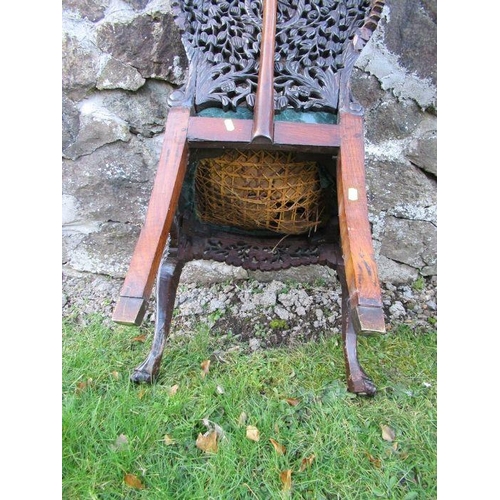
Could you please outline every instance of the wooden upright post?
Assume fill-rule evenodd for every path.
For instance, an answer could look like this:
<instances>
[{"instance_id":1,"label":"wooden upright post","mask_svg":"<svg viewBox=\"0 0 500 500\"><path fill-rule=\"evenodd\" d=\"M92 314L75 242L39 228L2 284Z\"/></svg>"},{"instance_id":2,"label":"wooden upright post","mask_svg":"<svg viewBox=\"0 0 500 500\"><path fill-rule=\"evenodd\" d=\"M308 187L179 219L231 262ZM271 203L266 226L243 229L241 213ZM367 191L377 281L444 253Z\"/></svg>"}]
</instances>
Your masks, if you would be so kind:
<instances>
[{"instance_id":1,"label":"wooden upright post","mask_svg":"<svg viewBox=\"0 0 500 500\"><path fill-rule=\"evenodd\" d=\"M346 278L355 329L359 334L380 333L385 333L385 326L377 268L374 256L373 246L368 216L364 159L364 140L363 117L341 112L339 124L341 131L341 144L337 168L337 184L342 252L344 257Z\"/></svg>"},{"instance_id":2,"label":"wooden upright post","mask_svg":"<svg viewBox=\"0 0 500 500\"><path fill-rule=\"evenodd\" d=\"M145 221L133 254L132 258L113 316L113 321L124 324L133 325L140 325L145 314L147 303L150 297L162 255L174 217L182 185L184 180L188 159L188 149L187 138L190 109L183 107L174 108L169 111L166 123L163 146Z\"/></svg>"},{"instance_id":3,"label":"wooden upright post","mask_svg":"<svg viewBox=\"0 0 500 500\"><path fill-rule=\"evenodd\" d=\"M255 142L273 143L274 101L274 66L275 40L277 13L277 0L264 0L263 11L263 23L258 80L258 84L254 112L254 123L252 133L252 141Z\"/></svg>"}]
</instances>

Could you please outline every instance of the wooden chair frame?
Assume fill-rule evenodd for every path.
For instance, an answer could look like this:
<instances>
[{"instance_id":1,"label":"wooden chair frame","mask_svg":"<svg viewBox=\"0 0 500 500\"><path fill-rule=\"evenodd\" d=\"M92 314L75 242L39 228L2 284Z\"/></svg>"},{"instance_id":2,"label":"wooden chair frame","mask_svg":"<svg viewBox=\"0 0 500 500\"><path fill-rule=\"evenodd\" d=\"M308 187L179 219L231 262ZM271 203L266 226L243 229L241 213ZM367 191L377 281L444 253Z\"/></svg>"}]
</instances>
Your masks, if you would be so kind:
<instances>
[{"instance_id":1,"label":"wooden chair frame","mask_svg":"<svg viewBox=\"0 0 500 500\"><path fill-rule=\"evenodd\" d=\"M176 95L166 121L164 142L146 216L113 316L115 322L130 325L141 325L159 269L156 325L152 348L147 358L134 372L132 380L151 382L157 376L170 325L178 282L184 263L194 258L206 258L200 244L204 236L196 236L196 228L177 222L179 201L190 158L194 151L210 148L261 149L284 151L308 151L336 157L336 175L340 245L319 241L319 258L293 261L286 265L302 265L315 262L336 268L342 287L342 330L348 389L359 394L374 395L376 388L357 360L357 334L385 333L384 314L368 216L364 159L364 128L363 111L350 94L349 79L354 61L377 25L384 4L381 0L372 1L363 24L349 41L350 54L340 79L337 124L287 122L275 120L274 72L277 0L264 0L259 72L253 119L217 118L196 115L195 96L196 53L191 59L190 78L184 90ZM171 240L167 254L163 254L170 234ZM226 262L245 265L226 256Z\"/></svg>"}]
</instances>

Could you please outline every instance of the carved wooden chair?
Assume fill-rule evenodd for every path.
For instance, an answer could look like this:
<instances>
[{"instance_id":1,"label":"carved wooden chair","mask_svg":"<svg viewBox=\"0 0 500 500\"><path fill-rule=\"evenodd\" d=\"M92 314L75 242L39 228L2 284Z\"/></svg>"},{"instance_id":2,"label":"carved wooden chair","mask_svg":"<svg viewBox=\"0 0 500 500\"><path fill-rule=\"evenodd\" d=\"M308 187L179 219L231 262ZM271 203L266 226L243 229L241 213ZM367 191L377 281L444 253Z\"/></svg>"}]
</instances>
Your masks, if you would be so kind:
<instances>
[{"instance_id":1,"label":"carved wooden chair","mask_svg":"<svg viewBox=\"0 0 500 500\"><path fill-rule=\"evenodd\" d=\"M351 95L349 79L356 59L378 24L384 4L383 0L174 0L173 11L190 62L187 84L172 94L161 155L147 213L113 316L115 322L131 325L140 325L157 276L157 311L154 338L149 356L130 376L135 382L151 382L157 376L170 326L178 283L184 263L194 259L210 259L253 270L270 271L311 264L323 264L336 270L342 289L342 331L348 389L357 394L373 395L377 389L359 364L357 353L357 335L385 331L382 301L368 218L365 178L363 109Z\"/></svg>"}]
</instances>

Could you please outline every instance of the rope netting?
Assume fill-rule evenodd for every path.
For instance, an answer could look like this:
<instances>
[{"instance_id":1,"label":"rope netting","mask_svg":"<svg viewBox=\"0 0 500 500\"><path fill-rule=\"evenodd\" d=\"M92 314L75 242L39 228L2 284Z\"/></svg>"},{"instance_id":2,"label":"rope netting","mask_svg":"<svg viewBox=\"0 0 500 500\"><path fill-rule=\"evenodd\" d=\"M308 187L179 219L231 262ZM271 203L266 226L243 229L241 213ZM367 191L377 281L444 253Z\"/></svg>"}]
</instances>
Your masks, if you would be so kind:
<instances>
[{"instance_id":1,"label":"rope netting","mask_svg":"<svg viewBox=\"0 0 500 500\"><path fill-rule=\"evenodd\" d=\"M216 158L201 159L197 167L195 183L198 217L204 222L226 225L248 230L264 229L283 234L300 234L316 228L320 225L323 211L322 194L318 164L312 161L297 161L293 152L243 151L231 150Z\"/></svg>"}]
</instances>

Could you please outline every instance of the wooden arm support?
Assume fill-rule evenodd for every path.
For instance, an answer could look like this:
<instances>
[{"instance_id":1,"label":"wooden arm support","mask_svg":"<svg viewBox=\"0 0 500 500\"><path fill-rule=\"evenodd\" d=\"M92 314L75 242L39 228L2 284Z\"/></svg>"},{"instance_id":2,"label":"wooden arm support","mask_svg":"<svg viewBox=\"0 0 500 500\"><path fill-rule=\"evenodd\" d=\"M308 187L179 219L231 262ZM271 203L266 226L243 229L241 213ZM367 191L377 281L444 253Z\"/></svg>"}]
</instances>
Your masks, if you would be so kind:
<instances>
[{"instance_id":1,"label":"wooden arm support","mask_svg":"<svg viewBox=\"0 0 500 500\"><path fill-rule=\"evenodd\" d=\"M385 333L385 326L380 288L369 223L365 182L363 117L342 113L340 117L341 139L342 144L337 164L337 186L341 240L350 305L355 329L359 334Z\"/></svg>"},{"instance_id":2,"label":"wooden arm support","mask_svg":"<svg viewBox=\"0 0 500 500\"><path fill-rule=\"evenodd\" d=\"M132 259L113 314L113 321L123 324L132 325L140 325L142 321L152 290L165 245L168 237L175 213L186 171L188 159L188 151L187 136L190 112L189 108L179 107L170 109L167 118L163 146L148 208L145 221L133 254Z\"/></svg>"}]
</instances>

